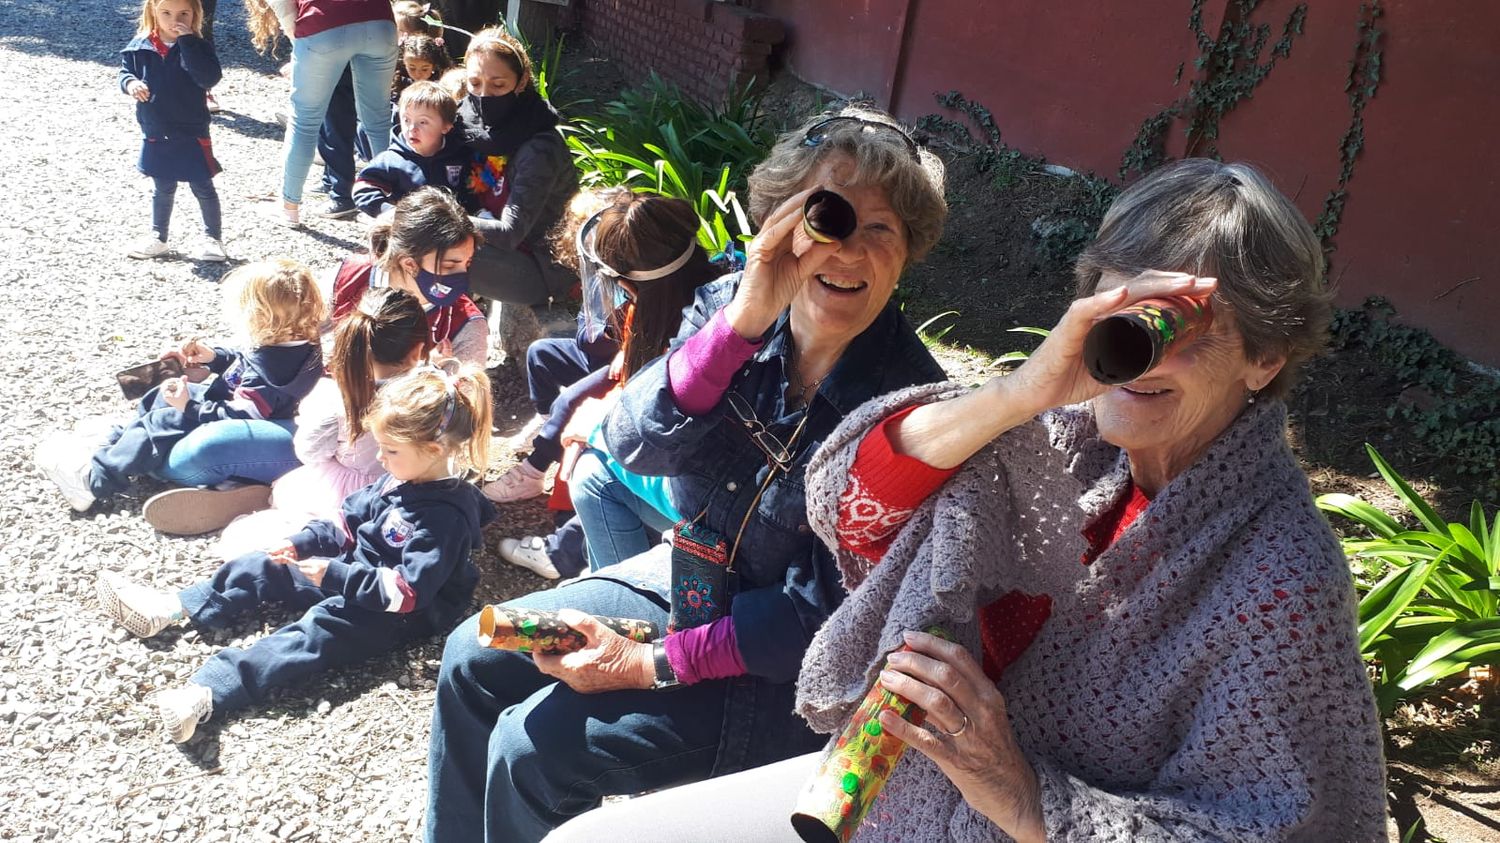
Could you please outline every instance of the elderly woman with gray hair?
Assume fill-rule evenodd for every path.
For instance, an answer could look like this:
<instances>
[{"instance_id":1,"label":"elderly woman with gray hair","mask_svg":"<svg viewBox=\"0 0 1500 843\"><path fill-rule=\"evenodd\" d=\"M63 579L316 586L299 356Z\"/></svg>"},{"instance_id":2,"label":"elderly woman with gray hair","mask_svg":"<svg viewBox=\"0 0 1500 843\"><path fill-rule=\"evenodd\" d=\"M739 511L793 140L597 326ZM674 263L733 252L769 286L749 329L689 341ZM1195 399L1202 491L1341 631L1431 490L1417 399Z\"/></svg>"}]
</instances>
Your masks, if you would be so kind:
<instances>
[{"instance_id":1,"label":"elderly woman with gray hair","mask_svg":"<svg viewBox=\"0 0 1500 843\"><path fill-rule=\"evenodd\" d=\"M925 728L885 713L878 725L911 747L853 837L857 841L956 840L1385 840L1381 730L1357 644L1351 573L1286 441L1284 399L1299 365L1319 349L1331 310L1318 241L1303 217L1261 174L1247 165L1188 159L1155 171L1118 197L1077 266L1078 297L1044 343L1020 369L971 391L949 385L919 386L877 399L852 413L823 445L808 469L809 520L835 553L849 596L815 636L798 679L798 711L820 732L839 730L873 682L926 710ZM706 800L736 840L795 840L786 818L817 757L805 758L596 811L558 830L564 840L604 826L627 838L645 821ZM1197 334L1136 379L1109 387L1090 374L1088 337L1095 325L1139 301L1177 296L1206 306ZM954 643L920 632L935 623L954 633Z\"/></svg>"},{"instance_id":2,"label":"elderly woman with gray hair","mask_svg":"<svg viewBox=\"0 0 1500 843\"><path fill-rule=\"evenodd\" d=\"M750 211L760 225L743 271L699 287L669 351L633 375L603 427L604 445L627 472L664 478L670 507L687 516L672 543L557 588L510 601L518 609L565 610L563 620L588 639L584 650L559 657L481 648L474 619L458 627L446 644L433 719L427 835L430 840L534 841L611 794L631 794L730 773L812 751L821 741L793 712L796 679L807 644L844 596L832 553L811 533L804 490L806 461L849 412L880 394L942 379L942 371L891 298L902 272L936 244L945 216L941 164L883 112L850 109L815 119L781 139L750 177ZM614 633L589 615L650 621L667 634L650 645ZM674 818L698 840L717 840L721 830L706 805L695 817ZM809 203L833 215L803 214Z\"/></svg>"}]
</instances>

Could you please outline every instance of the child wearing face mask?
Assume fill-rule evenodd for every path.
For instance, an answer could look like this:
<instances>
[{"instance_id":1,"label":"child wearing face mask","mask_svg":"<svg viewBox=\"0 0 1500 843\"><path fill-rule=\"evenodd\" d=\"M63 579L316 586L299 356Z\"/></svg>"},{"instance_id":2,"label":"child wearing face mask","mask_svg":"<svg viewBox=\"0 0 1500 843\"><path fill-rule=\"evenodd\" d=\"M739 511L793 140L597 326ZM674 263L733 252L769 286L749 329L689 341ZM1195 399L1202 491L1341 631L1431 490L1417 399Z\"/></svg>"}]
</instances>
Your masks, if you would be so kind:
<instances>
[{"instance_id":1,"label":"child wearing face mask","mask_svg":"<svg viewBox=\"0 0 1500 843\"><path fill-rule=\"evenodd\" d=\"M467 175L470 152L455 125L457 103L434 81L420 81L412 84L402 95L399 106L400 135L393 139L391 147L378 155L361 171L352 192L355 205L368 216L377 216L391 210L400 199L422 186L442 187L454 193L468 211L476 210L467 186Z\"/></svg>"},{"instance_id":2,"label":"child wearing face mask","mask_svg":"<svg viewBox=\"0 0 1500 843\"><path fill-rule=\"evenodd\" d=\"M197 260L223 262L228 260L222 240L220 200L211 179L223 169L214 157L209 135L210 114L206 99L208 91L221 79L221 67L212 45L200 35L204 12L199 0L146 0L136 35L121 52L122 60L118 83L122 92L136 100L136 115L144 137L138 165L141 172L153 179L152 234L142 238L127 254L136 259L156 258L168 253L168 231L178 182L187 182L201 209L206 239L192 255Z\"/></svg>"},{"instance_id":3,"label":"child wearing face mask","mask_svg":"<svg viewBox=\"0 0 1500 843\"><path fill-rule=\"evenodd\" d=\"M434 347L440 355L483 365L488 352L488 334L484 315L468 296L470 264L478 237L472 220L450 191L430 186L419 188L396 203L392 213L378 217L370 231L368 251L350 254L337 269L330 292L332 328L356 308L367 290L393 286L414 295L424 307Z\"/></svg>"}]
</instances>

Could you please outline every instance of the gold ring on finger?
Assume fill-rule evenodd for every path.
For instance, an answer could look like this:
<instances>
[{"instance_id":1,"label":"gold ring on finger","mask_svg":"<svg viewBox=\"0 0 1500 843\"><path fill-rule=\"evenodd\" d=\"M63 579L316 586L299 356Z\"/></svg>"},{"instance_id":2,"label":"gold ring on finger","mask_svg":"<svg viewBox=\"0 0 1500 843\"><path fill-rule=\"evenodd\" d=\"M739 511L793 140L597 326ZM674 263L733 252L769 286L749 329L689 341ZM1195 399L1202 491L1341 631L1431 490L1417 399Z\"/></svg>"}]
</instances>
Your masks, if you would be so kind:
<instances>
[{"instance_id":1,"label":"gold ring on finger","mask_svg":"<svg viewBox=\"0 0 1500 843\"><path fill-rule=\"evenodd\" d=\"M964 733L970 725L970 720L966 714L962 714L963 720L961 725L957 730L950 732L937 726L939 732L948 738L955 738Z\"/></svg>"}]
</instances>

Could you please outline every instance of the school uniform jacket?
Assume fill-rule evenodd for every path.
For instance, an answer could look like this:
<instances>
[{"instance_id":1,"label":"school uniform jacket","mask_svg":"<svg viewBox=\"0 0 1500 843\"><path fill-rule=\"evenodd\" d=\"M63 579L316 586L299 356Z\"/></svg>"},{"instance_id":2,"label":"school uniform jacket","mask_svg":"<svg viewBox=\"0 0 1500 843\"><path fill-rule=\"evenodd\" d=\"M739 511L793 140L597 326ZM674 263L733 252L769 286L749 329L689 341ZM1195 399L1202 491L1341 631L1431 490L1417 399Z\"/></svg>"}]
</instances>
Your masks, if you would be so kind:
<instances>
[{"instance_id":1,"label":"school uniform jacket","mask_svg":"<svg viewBox=\"0 0 1500 843\"><path fill-rule=\"evenodd\" d=\"M210 116L206 102L206 92L220 81L222 74L220 63L211 44L196 35L183 35L168 49L165 58L158 52L153 34L133 38L121 52L122 62L118 80L119 89L124 92L131 81L142 81L150 91L150 101L136 103L136 116L144 134L150 138L179 137L209 137Z\"/></svg>"},{"instance_id":2,"label":"school uniform jacket","mask_svg":"<svg viewBox=\"0 0 1500 843\"><path fill-rule=\"evenodd\" d=\"M284 419L293 417L298 404L314 387L323 373L322 350L318 343L303 342L291 345L262 346L243 352L214 347L215 358L206 365L218 376L192 392L193 401L184 413L196 424L229 419Z\"/></svg>"},{"instance_id":3,"label":"school uniform jacket","mask_svg":"<svg viewBox=\"0 0 1500 843\"><path fill-rule=\"evenodd\" d=\"M361 211L371 216L377 216L391 207L403 197L423 186L443 187L451 191L469 213L475 213L478 208L467 186L471 152L464 143L462 132L456 127L444 136L442 148L433 156L422 156L413 149L404 137L395 135L389 148L376 156L361 170L352 190L352 200Z\"/></svg>"},{"instance_id":4,"label":"school uniform jacket","mask_svg":"<svg viewBox=\"0 0 1500 843\"><path fill-rule=\"evenodd\" d=\"M290 539L299 559L332 556L321 586L325 591L343 595L348 604L370 610L398 613L422 612L439 625L467 610L480 574L469 558L471 550L482 543L481 528L496 517L496 510L475 485L455 478L419 483L402 483L387 475L347 497L341 510L345 528L327 519L314 520Z\"/></svg>"}]
</instances>

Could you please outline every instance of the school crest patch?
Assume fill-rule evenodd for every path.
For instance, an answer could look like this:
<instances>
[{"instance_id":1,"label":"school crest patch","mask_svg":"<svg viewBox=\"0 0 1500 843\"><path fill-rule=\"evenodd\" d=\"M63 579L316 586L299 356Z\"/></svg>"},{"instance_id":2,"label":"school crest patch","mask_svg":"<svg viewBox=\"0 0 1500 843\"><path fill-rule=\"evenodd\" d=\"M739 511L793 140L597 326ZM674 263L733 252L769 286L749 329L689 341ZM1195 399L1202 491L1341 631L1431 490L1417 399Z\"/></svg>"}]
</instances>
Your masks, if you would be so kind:
<instances>
[{"instance_id":1,"label":"school crest patch","mask_svg":"<svg viewBox=\"0 0 1500 843\"><path fill-rule=\"evenodd\" d=\"M394 547L399 547L405 544L412 536L414 532L414 526L400 516L399 511L393 510L387 516L382 526L381 534L383 539L390 545Z\"/></svg>"},{"instance_id":2,"label":"school crest patch","mask_svg":"<svg viewBox=\"0 0 1500 843\"><path fill-rule=\"evenodd\" d=\"M461 164L450 164L446 166L447 181L448 186L456 188L461 185L466 170L466 166Z\"/></svg>"}]
</instances>

